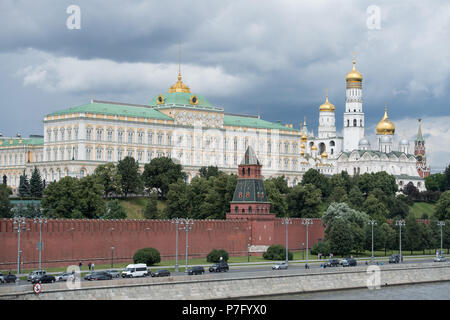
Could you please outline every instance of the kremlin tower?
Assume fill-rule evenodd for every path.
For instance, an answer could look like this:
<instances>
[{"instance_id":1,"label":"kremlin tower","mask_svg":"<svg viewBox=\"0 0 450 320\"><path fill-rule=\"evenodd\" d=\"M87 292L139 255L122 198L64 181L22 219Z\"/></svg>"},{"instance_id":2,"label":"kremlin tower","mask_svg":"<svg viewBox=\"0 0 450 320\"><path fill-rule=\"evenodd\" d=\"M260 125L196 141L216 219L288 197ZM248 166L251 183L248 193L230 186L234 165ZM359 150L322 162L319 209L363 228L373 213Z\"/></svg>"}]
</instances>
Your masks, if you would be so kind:
<instances>
[{"instance_id":1,"label":"kremlin tower","mask_svg":"<svg viewBox=\"0 0 450 320\"><path fill-rule=\"evenodd\" d=\"M421 119L418 119L419 123L418 133L417 138L415 141L414 156L415 156L417 161L416 164L417 170L420 176L420 177L424 178L430 175L430 168L431 167L427 166L426 160L425 147L425 141L422 134L421 127Z\"/></svg>"}]
</instances>

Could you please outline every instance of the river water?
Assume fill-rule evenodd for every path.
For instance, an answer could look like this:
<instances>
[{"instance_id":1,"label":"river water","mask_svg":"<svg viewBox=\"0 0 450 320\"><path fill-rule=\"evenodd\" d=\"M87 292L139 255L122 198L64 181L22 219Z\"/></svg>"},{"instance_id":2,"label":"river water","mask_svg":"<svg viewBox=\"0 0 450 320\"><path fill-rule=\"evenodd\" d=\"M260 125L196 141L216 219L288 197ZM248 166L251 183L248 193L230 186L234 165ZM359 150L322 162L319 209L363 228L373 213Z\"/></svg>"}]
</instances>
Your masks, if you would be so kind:
<instances>
[{"instance_id":1,"label":"river water","mask_svg":"<svg viewBox=\"0 0 450 320\"><path fill-rule=\"evenodd\" d=\"M442 282L419 284L403 285L388 287L382 287L378 289L371 290L367 289L357 289L330 291L324 292L291 294L285 295L269 296L257 298L262 300L266 299L275 300L450 300L450 281Z\"/></svg>"}]
</instances>

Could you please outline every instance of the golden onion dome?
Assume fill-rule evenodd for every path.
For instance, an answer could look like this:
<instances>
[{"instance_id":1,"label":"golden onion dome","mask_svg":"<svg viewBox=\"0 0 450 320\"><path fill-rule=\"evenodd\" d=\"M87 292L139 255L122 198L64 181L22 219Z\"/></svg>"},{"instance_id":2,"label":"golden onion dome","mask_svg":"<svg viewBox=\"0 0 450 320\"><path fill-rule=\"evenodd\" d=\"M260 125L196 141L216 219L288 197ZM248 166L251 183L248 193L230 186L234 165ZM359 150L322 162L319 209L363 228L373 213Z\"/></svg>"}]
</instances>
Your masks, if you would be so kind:
<instances>
[{"instance_id":1,"label":"golden onion dome","mask_svg":"<svg viewBox=\"0 0 450 320\"><path fill-rule=\"evenodd\" d=\"M335 108L335 106L328 101L328 89L327 91L326 100L324 104L323 104L319 107L319 111L323 111L334 112Z\"/></svg>"},{"instance_id":2,"label":"golden onion dome","mask_svg":"<svg viewBox=\"0 0 450 320\"><path fill-rule=\"evenodd\" d=\"M305 152L302 150L301 149L300 155L303 156L304 156Z\"/></svg>"},{"instance_id":3,"label":"golden onion dome","mask_svg":"<svg viewBox=\"0 0 450 320\"><path fill-rule=\"evenodd\" d=\"M328 154L324 151L321 155L321 158L328 158Z\"/></svg>"},{"instance_id":4,"label":"golden onion dome","mask_svg":"<svg viewBox=\"0 0 450 320\"><path fill-rule=\"evenodd\" d=\"M178 80L175 84L171 86L168 92L170 93L177 92L181 92L190 93L190 88L182 82L181 77L181 73L179 73L178 76Z\"/></svg>"},{"instance_id":5,"label":"golden onion dome","mask_svg":"<svg viewBox=\"0 0 450 320\"><path fill-rule=\"evenodd\" d=\"M361 73L356 70L355 63L355 58L353 58L353 67L351 71L346 75L346 81L355 81L362 82L362 80L363 78Z\"/></svg>"},{"instance_id":6,"label":"golden onion dome","mask_svg":"<svg viewBox=\"0 0 450 320\"><path fill-rule=\"evenodd\" d=\"M300 146L302 150L303 149L305 148L305 144L303 143L302 142Z\"/></svg>"},{"instance_id":7,"label":"golden onion dome","mask_svg":"<svg viewBox=\"0 0 450 320\"><path fill-rule=\"evenodd\" d=\"M317 147L314 145L312 145L311 148L311 150L317 150Z\"/></svg>"},{"instance_id":8,"label":"golden onion dome","mask_svg":"<svg viewBox=\"0 0 450 320\"><path fill-rule=\"evenodd\" d=\"M385 107L385 112L383 117L381 121L377 124L376 129L376 134L379 135L393 135L395 132L395 126L389 119L387 113L387 107Z\"/></svg>"},{"instance_id":9,"label":"golden onion dome","mask_svg":"<svg viewBox=\"0 0 450 320\"><path fill-rule=\"evenodd\" d=\"M302 142L306 142L307 140L307 136L303 131L301 135L301 140Z\"/></svg>"}]
</instances>

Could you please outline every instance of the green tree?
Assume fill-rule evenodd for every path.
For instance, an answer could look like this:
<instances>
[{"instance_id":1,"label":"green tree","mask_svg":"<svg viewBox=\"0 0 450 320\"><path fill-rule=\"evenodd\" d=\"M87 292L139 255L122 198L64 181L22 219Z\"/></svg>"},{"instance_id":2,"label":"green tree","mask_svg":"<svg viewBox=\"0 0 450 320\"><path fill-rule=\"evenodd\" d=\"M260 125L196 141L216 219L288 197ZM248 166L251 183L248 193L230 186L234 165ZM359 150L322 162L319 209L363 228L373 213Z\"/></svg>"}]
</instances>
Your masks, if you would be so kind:
<instances>
[{"instance_id":1,"label":"green tree","mask_svg":"<svg viewBox=\"0 0 450 320\"><path fill-rule=\"evenodd\" d=\"M169 190L167 193L167 205L165 209L165 216L170 219L175 217L184 218L190 217L197 218L197 217L191 215L192 210L191 207L191 202L188 193L188 185L181 179L176 182L169 185ZM198 213L195 210L194 213ZM192 181L196 180L194 178Z\"/></svg>"},{"instance_id":2,"label":"green tree","mask_svg":"<svg viewBox=\"0 0 450 320\"><path fill-rule=\"evenodd\" d=\"M118 172L118 168L112 163L107 163L97 166L94 172L94 176L95 176L99 184L103 185L104 191L104 197L108 197L113 194L121 194L121 177Z\"/></svg>"},{"instance_id":3,"label":"green tree","mask_svg":"<svg viewBox=\"0 0 450 320\"><path fill-rule=\"evenodd\" d=\"M149 197L144 211L143 214L146 219L155 219L159 218L159 212L157 206L157 196L155 193L151 193Z\"/></svg>"},{"instance_id":4,"label":"green tree","mask_svg":"<svg viewBox=\"0 0 450 320\"><path fill-rule=\"evenodd\" d=\"M12 206L9 199L9 196L12 195L12 191L10 187L9 187L5 184L0 184L0 218L12 218L13 215L11 211Z\"/></svg>"},{"instance_id":5,"label":"green tree","mask_svg":"<svg viewBox=\"0 0 450 320\"><path fill-rule=\"evenodd\" d=\"M411 214L406 217L405 222L405 226L404 235L405 239L404 244L404 248L411 251L411 255L413 250L417 250L421 249L420 246L420 228L418 223L416 219L413 214Z\"/></svg>"},{"instance_id":6,"label":"green tree","mask_svg":"<svg viewBox=\"0 0 450 320\"><path fill-rule=\"evenodd\" d=\"M353 186L350 191L348 196L350 204L349 202L349 205L353 208L358 209L362 207L364 200L363 194L362 193L358 187L359 186Z\"/></svg>"},{"instance_id":7,"label":"green tree","mask_svg":"<svg viewBox=\"0 0 450 320\"><path fill-rule=\"evenodd\" d=\"M435 210L435 215L440 221L450 219L450 190L449 190L442 193L436 205Z\"/></svg>"},{"instance_id":8,"label":"green tree","mask_svg":"<svg viewBox=\"0 0 450 320\"><path fill-rule=\"evenodd\" d=\"M354 241L352 229L351 225L344 219L340 218L336 218L330 227L328 232L326 235L326 239L330 245L330 249L333 254L342 256L347 255L350 253L354 246Z\"/></svg>"},{"instance_id":9,"label":"green tree","mask_svg":"<svg viewBox=\"0 0 450 320\"><path fill-rule=\"evenodd\" d=\"M207 166L209 167L202 166L199 171L200 177L202 177L208 179L210 178L208 177L215 177L219 176L220 172L217 166Z\"/></svg>"},{"instance_id":10,"label":"green tree","mask_svg":"<svg viewBox=\"0 0 450 320\"><path fill-rule=\"evenodd\" d=\"M396 233L392 226L386 222L384 223L383 223L381 227L383 231L384 239L383 248L384 246L385 251L385 255L387 255L386 252L387 250L391 250L395 249L396 239Z\"/></svg>"},{"instance_id":11,"label":"green tree","mask_svg":"<svg viewBox=\"0 0 450 320\"><path fill-rule=\"evenodd\" d=\"M223 249L218 249L220 250L214 249L207 255L207 261L213 263L218 263L220 260L221 257L223 261L227 262L229 259L229 254Z\"/></svg>"},{"instance_id":12,"label":"green tree","mask_svg":"<svg viewBox=\"0 0 450 320\"><path fill-rule=\"evenodd\" d=\"M65 176L57 182L51 182L44 191L44 196L41 202L44 211L44 215L54 218L71 218L74 210L77 209L79 200L77 196L79 180L69 176Z\"/></svg>"},{"instance_id":13,"label":"green tree","mask_svg":"<svg viewBox=\"0 0 450 320\"><path fill-rule=\"evenodd\" d=\"M103 200L103 196L104 192L103 186L98 183L96 178L92 174L79 180L77 191L75 195L77 200L76 208L80 211L83 217L90 219L95 219L105 215L105 204Z\"/></svg>"},{"instance_id":14,"label":"green tree","mask_svg":"<svg viewBox=\"0 0 450 320\"><path fill-rule=\"evenodd\" d=\"M286 215L287 209L287 204L285 199L276 186L274 182L269 180L265 180L264 182L264 186L266 193L268 201L271 203L271 212L276 214L277 217L282 217Z\"/></svg>"},{"instance_id":15,"label":"green tree","mask_svg":"<svg viewBox=\"0 0 450 320\"><path fill-rule=\"evenodd\" d=\"M364 201L362 208L362 210L368 214L371 217L379 222L384 222L389 212L384 203L379 200L372 194Z\"/></svg>"},{"instance_id":16,"label":"green tree","mask_svg":"<svg viewBox=\"0 0 450 320\"><path fill-rule=\"evenodd\" d=\"M122 160L119 161L117 167L117 172L120 177L120 186L126 198L129 193L136 193L140 191L142 185L141 180L139 173L139 165L137 161L132 157L127 156Z\"/></svg>"},{"instance_id":17,"label":"green tree","mask_svg":"<svg viewBox=\"0 0 450 320\"><path fill-rule=\"evenodd\" d=\"M179 179L186 180L186 174L182 170L182 166L173 162L171 158L163 157L152 159L150 163L144 165L144 171L142 176L144 183L145 187L150 190L154 188L158 191L159 194L162 199L166 199L169 189L169 185L178 181Z\"/></svg>"},{"instance_id":18,"label":"green tree","mask_svg":"<svg viewBox=\"0 0 450 320\"><path fill-rule=\"evenodd\" d=\"M20 176L19 189L18 187L19 195L22 197L30 197L31 195L31 190L29 181L24 169L22 176Z\"/></svg>"},{"instance_id":19,"label":"green tree","mask_svg":"<svg viewBox=\"0 0 450 320\"><path fill-rule=\"evenodd\" d=\"M106 212L102 218L105 219L126 219L127 215L126 211L119 200L115 199L116 200L111 200L107 202L106 208Z\"/></svg>"},{"instance_id":20,"label":"green tree","mask_svg":"<svg viewBox=\"0 0 450 320\"><path fill-rule=\"evenodd\" d=\"M320 207L322 200L321 191L312 184L308 184L302 185L300 184L293 187L289 192L286 197L286 201L288 208L288 215L292 217L306 217L310 218L319 217L320 213Z\"/></svg>"},{"instance_id":21,"label":"green tree","mask_svg":"<svg viewBox=\"0 0 450 320\"><path fill-rule=\"evenodd\" d=\"M301 184L304 185L308 184L312 184L321 191L322 195L324 198L328 198L331 193L331 186L327 177L315 169L309 169L303 176Z\"/></svg>"},{"instance_id":22,"label":"green tree","mask_svg":"<svg viewBox=\"0 0 450 320\"><path fill-rule=\"evenodd\" d=\"M348 203L350 202L346 190L344 186L336 186L338 187L334 187L329 199L330 201L335 202L344 202Z\"/></svg>"},{"instance_id":23,"label":"green tree","mask_svg":"<svg viewBox=\"0 0 450 320\"><path fill-rule=\"evenodd\" d=\"M450 190L450 163L446 168L445 173L444 171L445 178L445 180L444 189L440 191L443 191Z\"/></svg>"},{"instance_id":24,"label":"green tree","mask_svg":"<svg viewBox=\"0 0 450 320\"><path fill-rule=\"evenodd\" d=\"M441 173L437 173L435 174L431 174L427 177L425 179L425 185L427 190L432 191L439 191L444 192L445 190L446 182L446 178L445 174Z\"/></svg>"},{"instance_id":25,"label":"green tree","mask_svg":"<svg viewBox=\"0 0 450 320\"><path fill-rule=\"evenodd\" d=\"M133 260L135 264L141 263L145 263L148 267L149 266L159 263L161 260L160 254L158 250L154 248L144 248L137 250L133 257Z\"/></svg>"},{"instance_id":26,"label":"green tree","mask_svg":"<svg viewBox=\"0 0 450 320\"><path fill-rule=\"evenodd\" d=\"M284 175L281 176L267 179L266 181L270 181L274 183L280 194L283 195L287 194L289 191L289 187L288 187L286 179Z\"/></svg>"},{"instance_id":27,"label":"green tree","mask_svg":"<svg viewBox=\"0 0 450 320\"><path fill-rule=\"evenodd\" d=\"M39 170L35 167L32 173L32 175L30 181L30 192L32 197L41 198L42 198L43 192L44 186L43 188L43 183Z\"/></svg>"},{"instance_id":28,"label":"green tree","mask_svg":"<svg viewBox=\"0 0 450 320\"><path fill-rule=\"evenodd\" d=\"M313 245L313 246L311 249L311 254L314 255L322 254L324 256L329 256L331 252L330 245L328 241L320 241Z\"/></svg>"}]
</instances>

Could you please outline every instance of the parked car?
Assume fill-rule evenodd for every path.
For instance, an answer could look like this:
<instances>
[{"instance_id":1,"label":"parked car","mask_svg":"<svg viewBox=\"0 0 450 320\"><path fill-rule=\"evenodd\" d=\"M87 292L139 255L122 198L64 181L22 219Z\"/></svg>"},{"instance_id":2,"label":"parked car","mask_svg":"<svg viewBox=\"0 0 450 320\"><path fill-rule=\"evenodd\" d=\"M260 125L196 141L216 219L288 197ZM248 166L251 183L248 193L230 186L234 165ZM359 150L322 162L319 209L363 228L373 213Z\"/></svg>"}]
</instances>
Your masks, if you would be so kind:
<instances>
[{"instance_id":1,"label":"parked car","mask_svg":"<svg viewBox=\"0 0 450 320\"><path fill-rule=\"evenodd\" d=\"M112 277L113 278L119 278L120 276L120 271L116 270L106 270L105 272L109 273Z\"/></svg>"},{"instance_id":2,"label":"parked car","mask_svg":"<svg viewBox=\"0 0 450 320\"><path fill-rule=\"evenodd\" d=\"M434 262L446 262L446 260L445 256L441 255L438 256L434 258Z\"/></svg>"},{"instance_id":3,"label":"parked car","mask_svg":"<svg viewBox=\"0 0 450 320\"><path fill-rule=\"evenodd\" d=\"M16 275L12 274L7 274L9 275L4 276L4 279L6 283L13 283L15 282L17 278Z\"/></svg>"},{"instance_id":4,"label":"parked car","mask_svg":"<svg viewBox=\"0 0 450 320\"><path fill-rule=\"evenodd\" d=\"M44 270L34 270L36 271L32 271L29 275L28 274L27 281L32 281L35 277L39 277L46 274L46 271Z\"/></svg>"},{"instance_id":5,"label":"parked car","mask_svg":"<svg viewBox=\"0 0 450 320\"><path fill-rule=\"evenodd\" d=\"M356 266L357 264L356 259L352 258L346 258L342 260L341 259L340 263L343 267Z\"/></svg>"},{"instance_id":6,"label":"parked car","mask_svg":"<svg viewBox=\"0 0 450 320\"><path fill-rule=\"evenodd\" d=\"M227 263L228 262L223 261L222 262L214 264L210 267L209 268L209 272L225 272L229 271L229 267Z\"/></svg>"},{"instance_id":7,"label":"parked car","mask_svg":"<svg viewBox=\"0 0 450 320\"><path fill-rule=\"evenodd\" d=\"M111 274L108 273L104 271L94 271L94 272L87 274L84 278L84 279L89 281L98 280L111 280L112 278Z\"/></svg>"},{"instance_id":8,"label":"parked car","mask_svg":"<svg viewBox=\"0 0 450 320\"><path fill-rule=\"evenodd\" d=\"M158 270L154 272L151 272L151 277L157 277L170 276L170 272L169 271L165 269L160 269L162 270Z\"/></svg>"},{"instance_id":9,"label":"parked car","mask_svg":"<svg viewBox=\"0 0 450 320\"><path fill-rule=\"evenodd\" d=\"M205 271L203 267L199 266L195 266L190 268L189 268L185 270L185 274L186 273L189 275L193 275L204 274Z\"/></svg>"},{"instance_id":10,"label":"parked car","mask_svg":"<svg viewBox=\"0 0 450 320\"><path fill-rule=\"evenodd\" d=\"M324 265L325 269L327 267L335 267L339 266L340 263L338 259L329 259Z\"/></svg>"},{"instance_id":11,"label":"parked car","mask_svg":"<svg viewBox=\"0 0 450 320\"><path fill-rule=\"evenodd\" d=\"M129 264L122 273L121 275L123 278L128 277L128 278L139 277L144 277L149 275L149 272L146 264Z\"/></svg>"},{"instance_id":12,"label":"parked car","mask_svg":"<svg viewBox=\"0 0 450 320\"><path fill-rule=\"evenodd\" d=\"M285 262L279 262L272 266L272 270L279 270L286 269L284 270L288 269L288 264Z\"/></svg>"},{"instance_id":13,"label":"parked car","mask_svg":"<svg viewBox=\"0 0 450 320\"><path fill-rule=\"evenodd\" d=\"M66 281L71 277L75 275L72 273L65 272L63 273L57 274L55 277L56 281Z\"/></svg>"},{"instance_id":14,"label":"parked car","mask_svg":"<svg viewBox=\"0 0 450 320\"><path fill-rule=\"evenodd\" d=\"M34 277L31 281L31 283L35 284L36 283L54 283L56 280L56 278L52 275L45 274L39 277Z\"/></svg>"},{"instance_id":15,"label":"parked car","mask_svg":"<svg viewBox=\"0 0 450 320\"><path fill-rule=\"evenodd\" d=\"M0 283L5 283L5 281L4 277L2 273L0 273Z\"/></svg>"},{"instance_id":16,"label":"parked car","mask_svg":"<svg viewBox=\"0 0 450 320\"><path fill-rule=\"evenodd\" d=\"M403 261L403 257L398 254L392 254L389 259L389 263L399 263Z\"/></svg>"}]
</instances>

